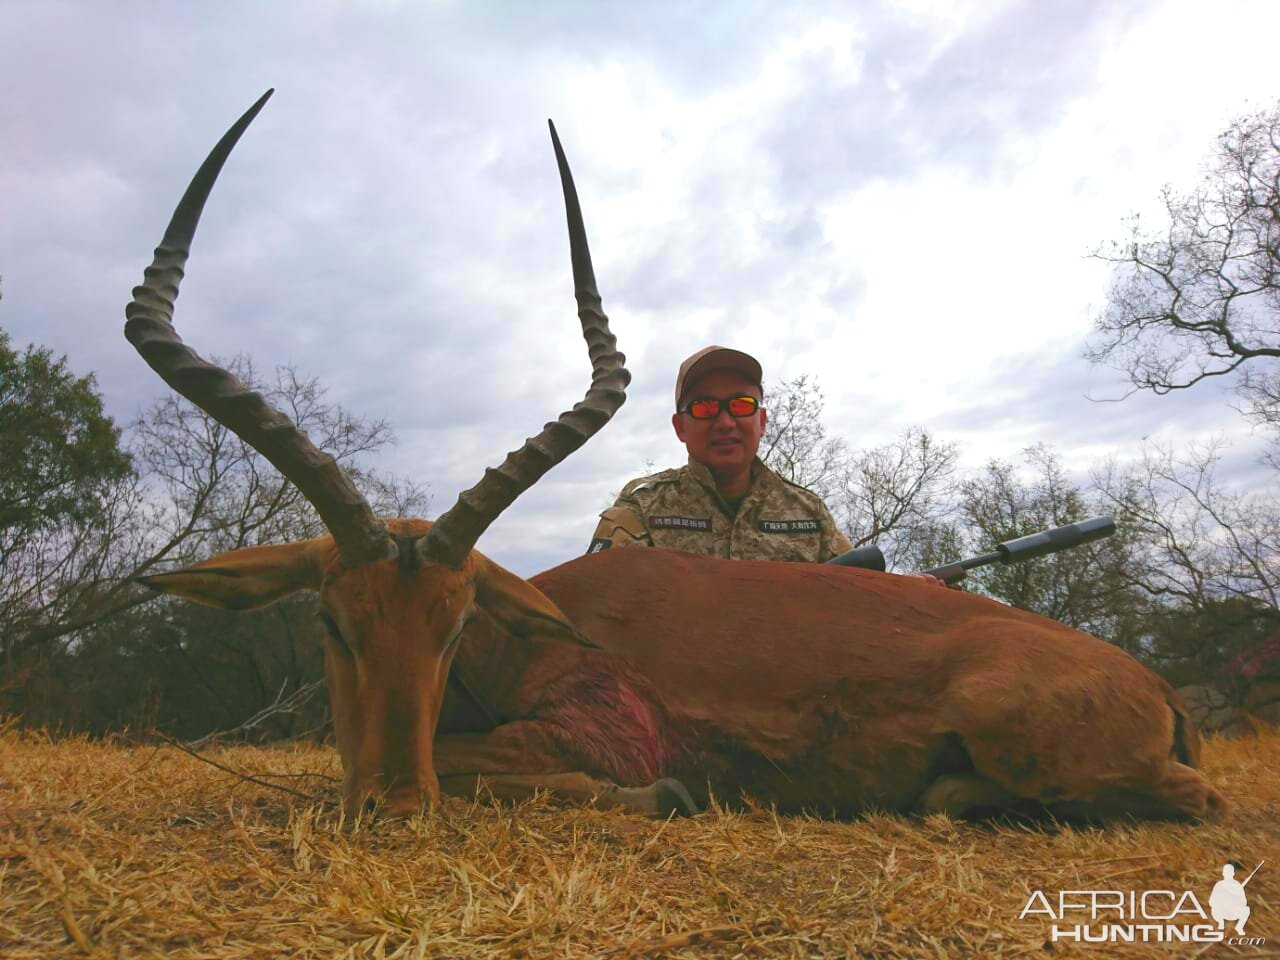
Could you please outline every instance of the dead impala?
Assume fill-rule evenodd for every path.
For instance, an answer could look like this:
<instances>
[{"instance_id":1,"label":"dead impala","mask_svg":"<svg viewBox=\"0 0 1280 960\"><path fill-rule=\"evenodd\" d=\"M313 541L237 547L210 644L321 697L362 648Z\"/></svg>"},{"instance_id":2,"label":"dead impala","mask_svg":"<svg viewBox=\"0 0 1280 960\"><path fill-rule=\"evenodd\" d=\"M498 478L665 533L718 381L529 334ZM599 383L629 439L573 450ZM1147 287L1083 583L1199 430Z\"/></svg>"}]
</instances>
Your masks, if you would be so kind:
<instances>
[{"instance_id":1,"label":"dead impala","mask_svg":"<svg viewBox=\"0 0 1280 960\"><path fill-rule=\"evenodd\" d=\"M331 533L320 540L243 549L143 580L152 588L202 603L239 610L261 606L300 590L317 591L326 632L326 667L348 810L380 798L390 813L412 813L444 792L471 793L481 778L499 796L520 797L542 787L563 797L651 813L687 812L711 792L732 801L744 791L785 811L812 809L844 815L870 808L958 814L1034 801L1059 814L1205 817L1223 807L1222 797L1196 771L1199 737L1169 685L1117 648L1036 615L906 578L844 567L717 560L651 550L615 550L581 558L524 581L471 548L481 533L517 496L603 426L622 403L629 376L600 306L573 181L552 127L566 204L576 296L594 373L586 398L491 470L436 521L378 518L334 461L261 397L184 345L171 326L173 302L201 209L231 148L266 100L265 96L220 140L185 194L127 312L126 337L169 385L252 444L308 497Z\"/></svg>"}]
</instances>

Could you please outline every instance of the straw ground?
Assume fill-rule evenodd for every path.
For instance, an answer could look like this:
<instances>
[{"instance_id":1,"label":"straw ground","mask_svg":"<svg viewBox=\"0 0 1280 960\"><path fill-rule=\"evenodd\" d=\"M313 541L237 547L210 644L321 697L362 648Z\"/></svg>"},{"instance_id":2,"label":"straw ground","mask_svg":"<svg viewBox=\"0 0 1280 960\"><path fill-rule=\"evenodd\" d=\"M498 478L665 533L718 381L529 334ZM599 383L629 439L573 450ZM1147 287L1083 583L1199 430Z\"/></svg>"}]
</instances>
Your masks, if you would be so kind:
<instances>
[{"instance_id":1,"label":"straw ground","mask_svg":"<svg viewBox=\"0 0 1280 960\"><path fill-rule=\"evenodd\" d=\"M8 958L117 957L771 957L1280 956L1280 732L1206 744L1206 773L1235 805L1220 822L1205 825L1125 823L1107 828L963 824L939 816L921 820L879 814L848 823L717 809L693 819L666 823L537 801L516 807L450 800L443 809L404 821L342 827L336 805L338 760L333 750L307 745L211 748L206 755L230 769L284 775L274 781L322 798L317 802L244 781L171 747L50 738L9 727L0 731L0 956ZM1190 889L1204 903L1223 863L1234 859L1249 870L1264 856L1269 860L1248 888L1253 913L1248 932L1268 939L1263 947L1137 945L1105 948L1046 943L1049 925L1042 919L1017 919L1033 889Z\"/></svg>"}]
</instances>

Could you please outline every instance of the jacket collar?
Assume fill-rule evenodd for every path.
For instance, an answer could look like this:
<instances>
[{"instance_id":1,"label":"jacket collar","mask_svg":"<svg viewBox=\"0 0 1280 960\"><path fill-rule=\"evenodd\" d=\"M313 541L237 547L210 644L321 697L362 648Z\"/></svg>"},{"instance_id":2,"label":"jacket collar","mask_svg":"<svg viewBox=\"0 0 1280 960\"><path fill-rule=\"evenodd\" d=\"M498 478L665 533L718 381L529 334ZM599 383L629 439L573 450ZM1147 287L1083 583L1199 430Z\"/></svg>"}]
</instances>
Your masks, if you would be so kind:
<instances>
[{"instance_id":1,"label":"jacket collar","mask_svg":"<svg viewBox=\"0 0 1280 960\"><path fill-rule=\"evenodd\" d=\"M714 476L706 465L690 456L687 467L689 473L708 493L714 500L727 510L727 506L717 489ZM744 503L764 484L766 476L770 474L768 467L756 456L753 460L751 468L751 481L744 497Z\"/></svg>"}]
</instances>

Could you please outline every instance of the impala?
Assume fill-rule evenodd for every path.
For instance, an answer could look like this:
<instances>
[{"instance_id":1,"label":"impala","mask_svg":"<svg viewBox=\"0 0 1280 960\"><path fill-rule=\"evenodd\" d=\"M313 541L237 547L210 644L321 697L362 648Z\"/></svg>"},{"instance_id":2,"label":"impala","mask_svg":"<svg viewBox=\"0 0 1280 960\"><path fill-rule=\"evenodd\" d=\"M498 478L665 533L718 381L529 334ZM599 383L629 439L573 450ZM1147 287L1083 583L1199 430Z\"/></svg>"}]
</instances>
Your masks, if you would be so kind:
<instances>
[{"instance_id":1,"label":"impala","mask_svg":"<svg viewBox=\"0 0 1280 960\"><path fill-rule=\"evenodd\" d=\"M578 310L594 373L586 398L484 476L436 521L377 518L347 476L280 412L182 343L171 325L174 300L200 212L226 156L266 100L266 95L226 133L193 179L127 312L126 337L166 382L264 454L313 503L331 535L314 540L238 550L142 581L159 591L227 609L257 608L300 590L316 591L326 634L326 670L349 811L379 802L387 813L410 813L448 793L473 793L481 781L497 796L519 797L542 788L566 798L649 813L692 812L712 794L734 801L744 792L786 811L811 809L846 815L872 808L957 814L1033 803L1063 815L1205 817L1222 808L1224 800L1196 771L1199 737L1173 691L1149 670L1111 645L1031 613L906 578L843 567L708 559L648 549L618 549L577 559L525 581L471 548L479 536L516 497L603 426L622 403L629 376L600 305L573 181L553 126L551 131L565 197Z\"/></svg>"}]
</instances>

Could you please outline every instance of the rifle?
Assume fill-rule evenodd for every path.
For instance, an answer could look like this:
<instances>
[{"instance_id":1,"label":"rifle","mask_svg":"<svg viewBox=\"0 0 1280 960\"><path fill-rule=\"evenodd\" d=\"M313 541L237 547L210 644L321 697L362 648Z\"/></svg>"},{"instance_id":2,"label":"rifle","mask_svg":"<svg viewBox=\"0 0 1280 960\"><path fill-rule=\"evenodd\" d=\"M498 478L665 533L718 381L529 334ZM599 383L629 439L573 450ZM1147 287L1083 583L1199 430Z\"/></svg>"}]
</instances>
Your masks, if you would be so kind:
<instances>
[{"instance_id":1,"label":"rifle","mask_svg":"<svg viewBox=\"0 0 1280 960\"><path fill-rule=\"evenodd\" d=\"M1246 885L1250 881L1260 868L1266 861L1264 858L1250 874L1241 884L1242 887Z\"/></svg>"},{"instance_id":2,"label":"rifle","mask_svg":"<svg viewBox=\"0 0 1280 960\"><path fill-rule=\"evenodd\" d=\"M949 585L963 580L969 570L995 563L1006 564L1020 562L1071 548L1112 535L1117 527L1112 516L1101 516L1002 542L992 552L921 571L942 580ZM854 549L831 559L826 563L885 571L885 558L877 546L869 545Z\"/></svg>"}]
</instances>

